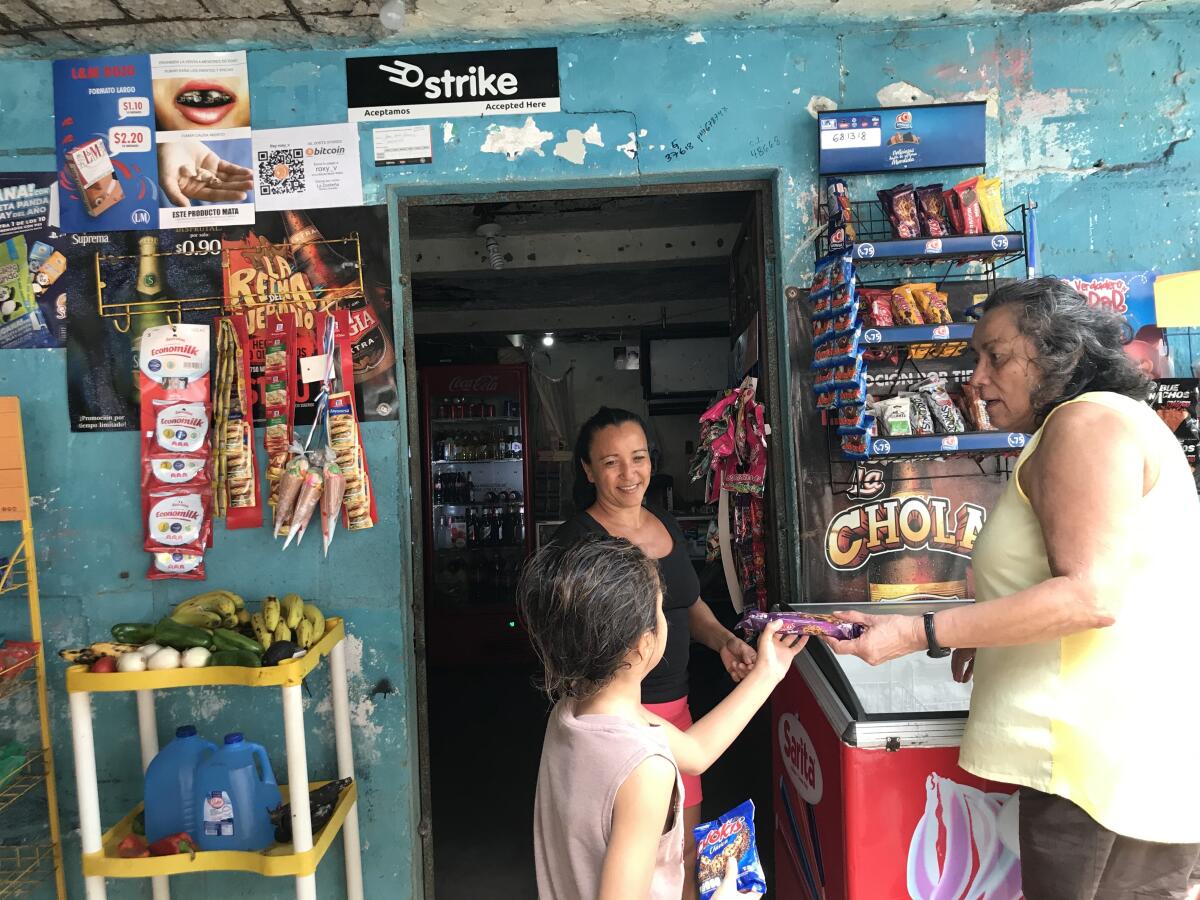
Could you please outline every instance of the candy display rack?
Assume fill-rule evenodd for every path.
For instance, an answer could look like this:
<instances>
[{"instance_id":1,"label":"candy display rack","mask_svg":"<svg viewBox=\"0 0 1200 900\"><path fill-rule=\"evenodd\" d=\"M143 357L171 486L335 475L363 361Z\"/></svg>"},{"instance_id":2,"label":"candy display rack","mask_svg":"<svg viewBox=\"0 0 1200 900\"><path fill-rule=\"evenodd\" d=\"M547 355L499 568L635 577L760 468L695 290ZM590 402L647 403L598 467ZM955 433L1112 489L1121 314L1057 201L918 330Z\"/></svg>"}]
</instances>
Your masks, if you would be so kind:
<instances>
[{"instance_id":1,"label":"candy display rack","mask_svg":"<svg viewBox=\"0 0 1200 900\"><path fill-rule=\"evenodd\" d=\"M363 900L356 783L342 791L330 821L314 835L307 797L326 781L309 782L301 683L328 656L330 673L338 778L354 778L354 772L345 655L345 629L341 618L329 618L324 636L301 658L262 668L227 666L124 673L90 673L85 666L72 666L66 673L75 755L76 780L79 797L83 867L87 900L106 900L106 878L152 878L153 900L169 900L168 876L211 871L241 871L276 877L295 877L296 900L316 900L316 868L340 831L344 838L346 895L349 900ZM125 860L117 854L118 844L129 834L142 807L138 805L105 833L101 827L91 705L91 693L132 692L136 697L143 771L159 750L154 701L155 690L210 687L218 685L282 689L288 780L283 799L291 802L293 843L275 844L263 852L212 851Z\"/></svg>"},{"instance_id":2,"label":"candy display rack","mask_svg":"<svg viewBox=\"0 0 1200 900\"><path fill-rule=\"evenodd\" d=\"M0 898L27 896L53 876L57 899L64 900L66 895L46 686L46 677L36 559L19 399L0 396L0 539L6 543L0 549L0 599L9 627L17 627L22 617L9 606L24 601L28 614L29 641L37 648L31 657L0 665L0 720L8 723L17 721L16 706L34 694L39 726L38 744L0 771Z\"/></svg>"}]
</instances>

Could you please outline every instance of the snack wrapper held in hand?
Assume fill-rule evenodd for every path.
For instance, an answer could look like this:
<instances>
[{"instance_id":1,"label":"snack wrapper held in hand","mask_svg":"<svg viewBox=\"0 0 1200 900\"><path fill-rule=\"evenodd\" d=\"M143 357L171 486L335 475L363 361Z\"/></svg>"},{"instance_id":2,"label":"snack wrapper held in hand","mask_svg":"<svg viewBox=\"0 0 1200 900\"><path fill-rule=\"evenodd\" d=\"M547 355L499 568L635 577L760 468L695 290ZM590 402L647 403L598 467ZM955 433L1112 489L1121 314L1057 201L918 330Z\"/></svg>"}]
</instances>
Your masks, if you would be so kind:
<instances>
[{"instance_id":1,"label":"snack wrapper held in hand","mask_svg":"<svg viewBox=\"0 0 1200 900\"><path fill-rule=\"evenodd\" d=\"M779 634L787 635L806 634L831 637L840 640L851 640L860 637L865 629L862 625L841 620L831 615L802 613L786 611L766 612L753 610L746 613L736 627L748 636L762 631L774 620L782 623Z\"/></svg>"},{"instance_id":2,"label":"snack wrapper held in hand","mask_svg":"<svg viewBox=\"0 0 1200 900\"><path fill-rule=\"evenodd\" d=\"M734 858L738 866L737 887L739 892L756 892L764 895L767 889L765 877L756 847L753 802L748 800L713 822L705 823L694 828L693 832L697 845L697 884L701 900L711 900L725 875L727 859ZM764 613L752 613L748 615L769 615Z\"/></svg>"}]
</instances>

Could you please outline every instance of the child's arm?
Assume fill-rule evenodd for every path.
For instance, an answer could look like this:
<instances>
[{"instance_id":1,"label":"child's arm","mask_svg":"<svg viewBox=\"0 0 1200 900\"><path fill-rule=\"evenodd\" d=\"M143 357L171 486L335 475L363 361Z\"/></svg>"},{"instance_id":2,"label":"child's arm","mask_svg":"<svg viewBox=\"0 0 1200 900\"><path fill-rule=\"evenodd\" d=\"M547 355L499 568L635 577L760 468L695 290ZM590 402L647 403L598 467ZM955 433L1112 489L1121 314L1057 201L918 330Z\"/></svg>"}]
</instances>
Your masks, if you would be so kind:
<instances>
[{"instance_id":1,"label":"child's arm","mask_svg":"<svg viewBox=\"0 0 1200 900\"><path fill-rule=\"evenodd\" d=\"M614 802L610 835L603 865L598 900L628 900L648 897L657 860L657 848L670 814L676 776L675 766L663 756L651 756L638 765L619 788Z\"/></svg>"},{"instance_id":2,"label":"child's arm","mask_svg":"<svg viewBox=\"0 0 1200 900\"><path fill-rule=\"evenodd\" d=\"M684 732L659 717L648 714L652 720L666 728L671 749L680 771L689 775L699 775L706 771L734 741L786 674L796 656L803 648L807 640L807 635L792 647L793 635L775 637L782 623L772 621L759 637L757 661L753 669L719 705Z\"/></svg>"}]
</instances>

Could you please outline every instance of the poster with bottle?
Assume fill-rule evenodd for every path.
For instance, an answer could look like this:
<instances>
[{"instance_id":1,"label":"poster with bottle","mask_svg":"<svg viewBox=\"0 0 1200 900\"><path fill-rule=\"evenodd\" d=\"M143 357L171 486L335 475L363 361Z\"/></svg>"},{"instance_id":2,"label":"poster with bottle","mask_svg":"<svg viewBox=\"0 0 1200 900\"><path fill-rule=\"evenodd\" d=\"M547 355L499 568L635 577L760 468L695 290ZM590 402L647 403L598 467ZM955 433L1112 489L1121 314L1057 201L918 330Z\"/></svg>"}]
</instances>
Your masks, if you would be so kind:
<instances>
[{"instance_id":1,"label":"poster with bottle","mask_svg":"<svg viewBox=\"0 0 1200 900\"><path fill-rule=\"evenodd\" d=\"M61 250L64 240L57 227L57 185L54 171L0 174L0 350L62 347L65 338L66 296L62 277L66 269L66 259Z\"/></svg>"},{"instance_id":2,"label":"poster with bottle","mask_svg":"<svg viewBox=\"0 0 1200 900\"><path fill-rule=\"evenodd\" d=\"M135 333L160 322L163 307L172 310L183 305L183 321L209 325L219 312L226 289L221 256L223 240L278 246L296 242L288 260L290 273L276 267L275 253L263 253L235 290L257 296L302 289L312 309L344 290L346 281L355 284L354 295L340 301L350 310L357 409L361 420L393 419L397 414L397 388L389 281L390 269L385 207L316 210L303 214L260 213L252 226L70 235L66 240L67 335L68 399L72 431L136 430L138 398L132 374ZM106 307L141 302L128 325L122 315L102 317L98 310L97 257L98 253ZM298 425L310 420L315 385L301 385L309 412L298 411ZM348 238L358 235L363 290L359 291L358 257L346 250ZM154 237L155 254L139 241L141 237ZM262 406L257 404L255 425L264 425ZM146 284L145 274L153 275L154 286Z\"/></svg>"},{"instance_id":3,"label":"poster with bottle","mask_svg":"<svg viewBox=\"0 0 1200 900\"><path fill-rule=\"evenodd\" d=\"M53 74L59 184L63 191L61 225L68 234L251 223L254 217L248 82L245 51L118 56L54 61Z\"/></svg>"}]
</instances>

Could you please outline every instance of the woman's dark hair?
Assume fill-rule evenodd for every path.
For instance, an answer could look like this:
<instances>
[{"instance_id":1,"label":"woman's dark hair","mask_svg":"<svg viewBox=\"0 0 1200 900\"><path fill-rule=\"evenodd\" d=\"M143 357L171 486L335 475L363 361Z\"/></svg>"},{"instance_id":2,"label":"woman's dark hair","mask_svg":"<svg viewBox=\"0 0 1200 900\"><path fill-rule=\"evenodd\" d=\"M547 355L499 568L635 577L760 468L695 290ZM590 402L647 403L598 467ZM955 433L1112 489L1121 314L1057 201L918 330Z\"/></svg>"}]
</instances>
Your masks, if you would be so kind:
<instances>
[{"instance_id":1,"label":"woman's dark hair","mask_svg":"<svg viewBox=\"0 0 1200 900\"><path fill-rule=\"evenodd\" d=\"M981 306L984 313L1006 306L1017 306L1017 327L1033 345L1042 379L1032 396L1031 403L1039 425L1057 405L1089 391L1110 391L1142 400L1146 398L1149 380L1123 349L1127 326L1122 318L1110 312L1090 306L1080 293L1060 279L1048 276L1006 284L994 291Z\"/></svg>"},{"instance_id":2,"label":"woman's dark hair","mask_svg":"<svg viewBox=\"0 0 1200 900\"><path fill-rule=\"evenodd\" d=\"M586 698L610 682L646 632L657 632L657 599L661 589L657 567L638 547L624 539L590 533L569 547L551 543L536 553L525 567L517 587L517 608L544 669L543 689L551 699Z\"/></svg>"},{"instance_id":3,"label":"woman's dark hair","mask_svg":"<svg viewBox=\"0 0 1200 900\"><path fill-rule=\"evenodd\" d=\"M581 426L575 446L574 455L575 479L573 490L573 501L577 511L586 510L596 502L596 488L589 480L583 466L584 462L590 462L590 452L596 434L604 428L632 422L637 424L648 437L649 433L645 423L637 414L624 409L603 406Z\"/></svg>"}]
</instances>

